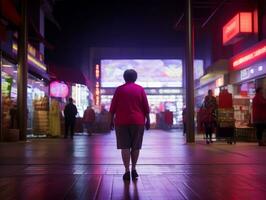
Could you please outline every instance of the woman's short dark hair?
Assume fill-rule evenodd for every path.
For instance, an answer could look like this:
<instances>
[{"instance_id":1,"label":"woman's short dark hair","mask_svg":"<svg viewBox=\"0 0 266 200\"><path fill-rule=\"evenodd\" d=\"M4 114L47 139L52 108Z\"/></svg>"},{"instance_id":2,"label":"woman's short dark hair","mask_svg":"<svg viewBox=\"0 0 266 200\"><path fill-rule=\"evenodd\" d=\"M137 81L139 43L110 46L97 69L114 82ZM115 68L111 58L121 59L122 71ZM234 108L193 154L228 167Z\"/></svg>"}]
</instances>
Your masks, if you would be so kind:
<instances>
[{"instance_id":1,"label":"woman's short dark hair","mask_svg":"<svg viewBox=\"0 0 266 200\"><path fill-rule=\"evenodd\" d=\"M133 82L134 83L137 79L137 72L133 69L129 69L125 71L123 75L125 82Z\"/></svg>"},{"instance_id":2,"label":"woman's short dark hair","mask_svg":"<svg viewBox=\"0 0 266 200\"><path fill-rule=\"evenodd\" d=\"M69 103L73 103L73 98L71 97L68 99Z\"/></svg>"}]
</instances>

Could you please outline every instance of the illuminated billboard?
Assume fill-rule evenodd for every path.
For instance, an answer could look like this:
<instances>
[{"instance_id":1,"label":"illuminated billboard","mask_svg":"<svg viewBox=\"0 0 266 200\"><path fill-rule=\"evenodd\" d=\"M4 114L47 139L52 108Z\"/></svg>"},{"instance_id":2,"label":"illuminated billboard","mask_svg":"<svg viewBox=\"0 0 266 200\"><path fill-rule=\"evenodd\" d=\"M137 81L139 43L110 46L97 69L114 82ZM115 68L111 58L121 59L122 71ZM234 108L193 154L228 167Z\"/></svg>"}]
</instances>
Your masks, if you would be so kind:
<instances>
[{"instance_id":1,"label":"illuminated billboard","mask_svg":"<svg viewBox=\"0 0 266 200\"><path fill-rule=\"evenodd\" d=\"M101 60L101 87L106 88L112 88L124 84L123 74L126 69L132 69L136 70L138 74L138 78L136 83L146 88L174 87L182 87L182 60L176 59L118 59L113 60Z\"/></svg>"}]
</instances>

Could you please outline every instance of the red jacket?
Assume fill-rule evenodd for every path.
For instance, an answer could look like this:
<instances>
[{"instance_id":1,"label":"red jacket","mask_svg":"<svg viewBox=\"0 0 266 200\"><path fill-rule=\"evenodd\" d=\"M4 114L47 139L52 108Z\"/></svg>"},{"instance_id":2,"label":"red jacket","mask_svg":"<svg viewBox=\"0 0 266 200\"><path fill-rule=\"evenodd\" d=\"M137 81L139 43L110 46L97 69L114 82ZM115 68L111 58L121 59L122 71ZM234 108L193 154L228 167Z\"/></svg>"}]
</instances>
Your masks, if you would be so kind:
<instances>
[{"instance_id":1,"label":"red jacket","mask_svg":"<svg viewBox=\"0 0 266 200\"><path fill-rule=\"evenodd\" d=\"M256 123L266 123L266 100L261 93L257 93L253 99L253 104L252 108L253 114L253 122Z\"/></svg>"},{"instance_id":2,"label":"red jacket","mask_svg":"<svg viewBox=\"0 0 266 200\"><path fill-rule=\"evenodd\" d=\"M117 88L113 97L110 109L110 113L115 114L115 125L144 125L145 123L145 117L149 112L149 107L147 98L144 89L140 86L134 83L125 83L124 85L120 86Z\"/></svg>"}]
</instances>

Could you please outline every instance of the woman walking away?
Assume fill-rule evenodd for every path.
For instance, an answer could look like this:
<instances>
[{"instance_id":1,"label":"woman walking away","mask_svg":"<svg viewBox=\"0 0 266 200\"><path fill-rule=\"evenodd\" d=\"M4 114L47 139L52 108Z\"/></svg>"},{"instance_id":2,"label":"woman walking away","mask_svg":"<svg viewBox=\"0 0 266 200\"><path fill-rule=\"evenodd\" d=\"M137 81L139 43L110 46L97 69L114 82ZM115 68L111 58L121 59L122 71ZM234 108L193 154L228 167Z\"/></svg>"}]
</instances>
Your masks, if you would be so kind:
<instances>
[{"instance_id":1,"label":"woman walking away","mask_svg":"<svg viewBox=\"0 0 266 200\"><path fill-rule=\"evenodd\" d=\"M145 125L147 130L150 128L149 107L146 95L144 89L140 86L135 83L137 77L137 73L134 69L130 69L125 71L123 76L126 83L122 85L117 88L113 97L110 109L111 117L111 122L110 126L112 130L115 124L116 137L117 141L117 148L121 150L122 158L125 169L125 172L123 176L123 180L130 180L130 169L129 171L130 160L131 158L132 165L131 172L132 180L137 179L138 175L136 168L137 161L139 156L139 152L142 146L142 143L144 131L144 127Z\"/></svg>"}]
</instances>

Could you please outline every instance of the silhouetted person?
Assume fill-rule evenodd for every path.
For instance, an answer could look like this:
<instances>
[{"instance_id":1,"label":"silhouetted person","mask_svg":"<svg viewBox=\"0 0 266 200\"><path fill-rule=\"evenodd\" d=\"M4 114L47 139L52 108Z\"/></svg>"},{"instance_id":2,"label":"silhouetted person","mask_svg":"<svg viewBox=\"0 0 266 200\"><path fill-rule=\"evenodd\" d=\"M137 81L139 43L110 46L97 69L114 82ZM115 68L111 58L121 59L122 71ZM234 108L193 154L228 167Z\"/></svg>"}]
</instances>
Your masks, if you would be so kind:
<instances>
[{"instance_id":1,"label":"silhouetted person","mask_svg":"<svg viewBox=\"0 0 266 200\"><path fill-rule=\"evenodd\" d=\"M203 106L204 106L206 112L205 113L206 116L204 118L204 126L206 137L206 142L208 145L211 141L212 143L212 134L213 130L216 125L216 112L218 107L216 99L213 95L213 94L212 90L208 90L208 95L205 97ZM208 139L209 137L209 141Z\"/></svg>"},{"instance_id":2,"label":"silhouetted person","mask_svg":"<svg viewBox=\"0 0 266 200\"><path fill-rule=\"evenodd\" d=\"M111 117L111 129L113 129L115 124L116 137L117 141L117 148L122 150L121 151L123 162L125 169L125 173L123 176L123 180L130 180L130 170L129 172L130 158L131 158L132 165L131 172L132 179L136 179L138 176L136 169L136 166L139 155L139 152L142 146L142 143L144 131L144 127L145 125L147 130L150 128L149 107L146 95L144 89L140 86L135 83L137 77L137 73L134 69L130 69L125 71L123 76L126 83L122 85L117 88L113 97L110 109Z\"/></svg>"},{"instance_id":3,"label":"silhouetted person","mask_svg":"<svg viewBox=\"0 0 266 200\"><path fill-rule=\"evenodd\" d=\"M254 98L253 99L252 109L253 113L253 122L256 128L256 133L259 146L265 146L265 144L263 141L263 132L266 127L266 100L263 96L261 87L260 87L256 89L256 93Z\"/></svg>"},{"instance_id":4,"label":"silhouetted person","mask_svg":"<svg viewBox=\"0 0 266 200\"><path fill-rule=\"evenodd\" d=\"M67 138L68 134L68 131L70 127L71 139L73 139L75 124L76 116L78 112L77 113L77 109L76 107L73 103L73 99L71 98L69 98L69 102L65 107L64 111L65 123L65 133L64 138Z\"/></svg>"},{"instance_id":5,"label":"silhouetted person","mask_svg":"<svg viewBox=\"0 0 266 200\"><path fill-rule=\"evenodd\" d=\"M17 105L14 103L10 109L9 113L10 115L10 128L12 129L16 129L18 126L18 112Z\"/></svg>"},{"instance_id":6,"label":"silhouetted person","mask_svg":"<svg viewBox=\"0 0 266 200\"><path fill-rule=\"evenodd\" d=\"M93 132L94 124L96 116L95 117L95 112L91 106L88 106L84 113L83 118L83 122L84 122L87 129L88 135L91 136Z\"/></svg>"}]
</instances>

